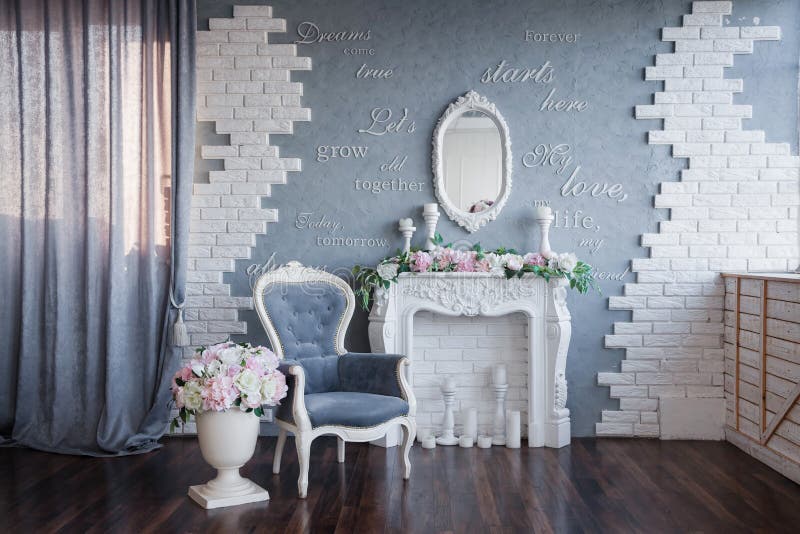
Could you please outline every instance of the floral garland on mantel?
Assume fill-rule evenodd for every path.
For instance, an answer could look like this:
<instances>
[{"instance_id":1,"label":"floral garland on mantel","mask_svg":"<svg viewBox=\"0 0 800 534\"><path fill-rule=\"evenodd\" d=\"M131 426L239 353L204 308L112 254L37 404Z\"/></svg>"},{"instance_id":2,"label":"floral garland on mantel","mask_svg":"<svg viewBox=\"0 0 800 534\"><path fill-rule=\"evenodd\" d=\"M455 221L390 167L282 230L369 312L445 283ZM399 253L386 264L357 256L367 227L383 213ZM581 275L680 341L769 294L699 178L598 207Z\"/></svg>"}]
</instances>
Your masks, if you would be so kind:
<instances>
[{"instance_id":1,"label":"floral garland on mantel","mask_svg":"<svg viewBox=\"0 0 800 534\"><path fill-rule=\"evenodd\" d=\"M521 277L528 272L541 277L548 281L552 278L563 278L569 281L569 286L584 295L591 288L599 290L592 275L592 266L579 260L574 253L554 254L549 260L538 253L529 253L522 255L512 248L499 248L492 251L484 250L478 243L469 250L460 250L452 248L452 244L443 245L443 238L437 233L434 240L435 248L429 252L413 248L410 252L399 252L395 255L381 260L375 268L357 265L352 268L355 284L355 293L361 307L368 312L374 289L380 287L387 289L395 282L401 273L446 272L475 272L504 273L507 279Z\"/></svg>"}]
</instances>

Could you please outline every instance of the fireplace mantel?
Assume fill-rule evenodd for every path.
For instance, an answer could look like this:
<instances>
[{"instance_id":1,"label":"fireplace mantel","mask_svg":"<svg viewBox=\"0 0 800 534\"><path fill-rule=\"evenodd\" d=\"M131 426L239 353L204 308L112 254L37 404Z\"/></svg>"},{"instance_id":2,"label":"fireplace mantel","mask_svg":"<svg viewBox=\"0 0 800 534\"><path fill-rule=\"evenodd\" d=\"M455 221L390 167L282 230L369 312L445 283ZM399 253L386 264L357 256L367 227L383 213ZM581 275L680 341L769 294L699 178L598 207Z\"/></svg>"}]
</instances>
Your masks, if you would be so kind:
<instances>
[{"instance_id":1,"label":"fireplace mantel","mask_svg":"<svg viewBox=\"0 0 800 534\"><path fill-rule=\"evenodd\" d=\"M409 381L413 384L413 317L418 311L426 310L445 315L488 316L499 316L517 312L523 312L528 318L529 359L528 378L528 419L529 447L562 447L570 443L570 424L569 411L565 406L567 398L567 383L565 377L566 358L571 334L571 318L566 305L567 282L562 279L547 281L534 275L526 275L521 278L506 279L503 274L479 273L403 273L388 290L377 289L369 318L369 338L373 352L406 354L412 361Z\"/></svg>"}]
</instances>

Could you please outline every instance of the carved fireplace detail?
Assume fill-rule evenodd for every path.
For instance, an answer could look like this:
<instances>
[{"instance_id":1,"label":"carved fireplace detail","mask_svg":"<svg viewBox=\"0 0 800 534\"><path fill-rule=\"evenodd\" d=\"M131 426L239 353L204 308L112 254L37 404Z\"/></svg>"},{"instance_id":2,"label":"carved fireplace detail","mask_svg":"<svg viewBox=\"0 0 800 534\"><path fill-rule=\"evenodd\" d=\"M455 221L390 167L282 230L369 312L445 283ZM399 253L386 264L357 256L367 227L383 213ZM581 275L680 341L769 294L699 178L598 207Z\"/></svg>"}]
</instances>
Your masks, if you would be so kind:
<instances>
[{"instance_id":1,"label":"carved fireplace detail","mask_svg":"<svg viewBox=\"0 0 800 534\"><path fill-rule=\"evenodd\" d=\"M528 442L531 447L562 447L570 443L570 425L569 410L565 407L567 398L567 383L565 377L566 358L571 334L571 318L565 302L567 282L561 279L548 281L530 274L520 278L506 279L503 274L477 273L403 273L388 290L377 289L369 318L369 338L373 352L408 354L412 362L408 378L413 387L413 320L416 311L427 310L444 315L489 316L500 316L516 312L523 312L528 320Z\"/></svg>"}]
</instances>

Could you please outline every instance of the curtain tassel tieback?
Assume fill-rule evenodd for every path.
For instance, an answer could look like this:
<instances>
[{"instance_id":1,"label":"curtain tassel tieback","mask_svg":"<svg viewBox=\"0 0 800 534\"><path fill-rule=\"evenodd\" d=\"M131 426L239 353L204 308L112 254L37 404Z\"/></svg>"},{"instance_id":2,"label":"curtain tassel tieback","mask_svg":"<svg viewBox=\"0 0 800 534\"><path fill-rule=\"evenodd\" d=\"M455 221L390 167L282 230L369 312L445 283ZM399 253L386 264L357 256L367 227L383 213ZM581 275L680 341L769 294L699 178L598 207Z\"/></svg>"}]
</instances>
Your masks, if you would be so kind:
<instances>
[{"instance_id":1,"label":"curtain tassel tieback","mask_svg":"<svg viewBox=\"0 0 800 534\"><path fill-rule=\"evenodd\" d=\"M190 343L189 337L186 326L183 319L183 310L181 307L178 311L177 317L172 328L172 344L175 346L188 346Z\"/></svg>"}]
</instances>

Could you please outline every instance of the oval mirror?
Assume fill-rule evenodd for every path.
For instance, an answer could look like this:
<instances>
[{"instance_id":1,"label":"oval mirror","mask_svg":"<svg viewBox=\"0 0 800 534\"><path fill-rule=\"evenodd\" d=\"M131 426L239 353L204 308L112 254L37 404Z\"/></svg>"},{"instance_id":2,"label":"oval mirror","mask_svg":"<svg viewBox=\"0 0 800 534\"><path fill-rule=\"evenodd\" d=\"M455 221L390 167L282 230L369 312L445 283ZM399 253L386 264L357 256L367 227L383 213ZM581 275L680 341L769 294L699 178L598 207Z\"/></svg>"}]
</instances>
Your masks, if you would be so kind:
<instances>
[{"instance_id":1,"label":"oval mirror","mask_svg":"<svg viewBox=\"0 0 800 534\"><path fill-rule=\"evenodd\" d=\"M440 119L434 133L433 146L433 166L435 191L440 204L450 218L472 233L497 216L508 198L511 185L511 161L510 140L506 123L493 104L472 90L450 105Z\"/></svg>"}]
</instances>

